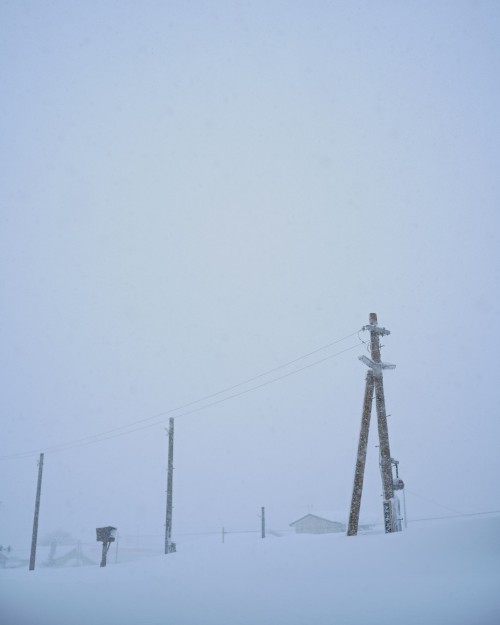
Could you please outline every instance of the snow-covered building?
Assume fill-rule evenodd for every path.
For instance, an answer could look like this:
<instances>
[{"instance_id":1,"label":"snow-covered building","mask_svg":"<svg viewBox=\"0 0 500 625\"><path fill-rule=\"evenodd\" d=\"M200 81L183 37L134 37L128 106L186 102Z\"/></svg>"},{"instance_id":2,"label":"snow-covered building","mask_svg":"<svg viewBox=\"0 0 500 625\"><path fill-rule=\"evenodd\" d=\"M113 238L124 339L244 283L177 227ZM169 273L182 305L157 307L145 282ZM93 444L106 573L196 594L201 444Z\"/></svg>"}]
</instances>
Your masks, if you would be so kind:
<instances>
[{"instance_id":1,"label":"snow-covered building","mask_svg":"<svg viewBox=\"0 0 500 625\"><path fill-rule=\"evenodd\" d=\"M308 514L289 524L294 529L296 533L322 534L326 533L346 532L346 524L319 515L308 513Z\"/></svg>"},{"instance_id":2,"label":"snow-covered building","mask_svg":"<svg viewBox=\"0 0 500 625\"><path fill-rule=\"evenodd\" d=\"M56 558L52 557L42 564L45 566L53 566L57 567L64 566L75 566L92 565L97 564L83 553L80 545L79 545L67 553Z\"/></svg>"}]
</instances>

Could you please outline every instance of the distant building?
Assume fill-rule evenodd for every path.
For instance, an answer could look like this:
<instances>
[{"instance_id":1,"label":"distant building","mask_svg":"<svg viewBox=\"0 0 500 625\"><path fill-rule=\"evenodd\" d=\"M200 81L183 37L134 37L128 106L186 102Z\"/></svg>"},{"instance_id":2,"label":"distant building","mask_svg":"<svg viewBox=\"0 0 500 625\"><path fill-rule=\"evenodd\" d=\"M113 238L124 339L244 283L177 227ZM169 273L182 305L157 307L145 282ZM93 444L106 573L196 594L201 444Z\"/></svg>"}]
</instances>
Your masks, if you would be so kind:
<instances>
[{"instance_id":1,"label":"distant building","mask_svg":"<svg viewBox=\"0 0 500 625\"><path fill-rule=\"evenodd\" d=\"M309 513L306 515L291 523L290 526L298 533L319 534L345 532L346 530L346 525L340 522L331 520L322 516Z\"/></svg>"},{"instance_id":2,"label":"distant building","mask_svg":"<svg viewBox=\"0 0 500 625\"><path fill-rule=\"evenodd\" d=\"M67 553L63 555L56 558L53 557L43 564L46 566L75 566L92 565L97 564L83 553L80 545L79 545Z\"/></svg>"}]
</instances>

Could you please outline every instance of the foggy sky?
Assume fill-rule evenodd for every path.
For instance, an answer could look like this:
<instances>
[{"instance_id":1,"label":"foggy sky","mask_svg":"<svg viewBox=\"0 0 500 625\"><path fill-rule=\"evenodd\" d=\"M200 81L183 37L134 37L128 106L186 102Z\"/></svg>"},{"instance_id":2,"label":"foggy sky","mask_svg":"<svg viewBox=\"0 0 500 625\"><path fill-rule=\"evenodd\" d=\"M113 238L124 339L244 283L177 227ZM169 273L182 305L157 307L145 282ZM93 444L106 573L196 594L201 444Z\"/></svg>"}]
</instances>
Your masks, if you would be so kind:
<instances>
[{"instance_id":1,"label":"foggy sky","mask_svg":"<svg viewBox=\"0 0 500 625\"><path fill-rule=\"evenodd\" d=\"M398 365L384 377L391 449L407 484L408 518L499 509L497 318L499 310L500 8L496 2L67 2L4 2L0 8L1 122L1 348L0 543L30 542L38 453L46 451L39 535L59 527L81 537L108 523L125 532L163 533L168 415L145 423L153 426L100 442L51 453L49 448L132 424L246 380L360 330L373 310L392 334L384 339L382 358ZM364 388L363 344L356 335L278 372L282 374L355 345L350 351L262 388L176 420L173 533L217 528L258 529L260 506L266 506L269 526L283 527L308 511L335 509L347 520ZM376 428L373 416L362 514L381 515Z\"/></svg>"}]
</instances>

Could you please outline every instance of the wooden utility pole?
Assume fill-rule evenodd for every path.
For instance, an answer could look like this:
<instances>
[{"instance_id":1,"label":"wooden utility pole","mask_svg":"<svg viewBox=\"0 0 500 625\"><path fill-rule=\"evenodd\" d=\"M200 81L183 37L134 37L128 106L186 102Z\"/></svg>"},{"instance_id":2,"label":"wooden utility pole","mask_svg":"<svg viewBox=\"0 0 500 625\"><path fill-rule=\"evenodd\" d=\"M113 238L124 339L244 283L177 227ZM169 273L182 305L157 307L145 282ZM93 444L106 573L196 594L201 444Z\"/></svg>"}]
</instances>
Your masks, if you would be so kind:
<instances>
[{"instance_id":1,"label":"wooden utility pole","mask_svg":"<svg viewBox=\"0 0 500 625\"><path fill-rule=\"evenodd\" d=\"M29 569L30 571L35 569L35 565L37 541L38 528L39 514L43 468L44 454L41 452L38 465L38 476L36 496L34 517L31 549Z\"/></svg>"},{"instance_id":2,"label":"wooden utility pole","mask_svg":"<svg viewBox=\"0 0 500 625\"><path fill-rule=\"evenodd\" d=\"M265 538L266 535L265 530L265 507L262 507L261 510L261 537L264 538Z\"/></svg>"},{"instance_id":3,"label":"wooden utility pole","mask_svg":"<svg viewBox=\"0 0 500 625\"><path fill-rule=\"evenodd\" d=\"M119 534L117 531L116 535L115 550L115 563L119 562L118 561L119 540Z\"/></svg>"},{"instance_id":4,"label":"wooden utility pole","mask_svg":"<svg viewBox=\"0 0 500 625\"><path fill-rule=\"evenodd\" d=\"M167 488L166 516L165 531L165 554L175 551L175 545L171 542L172 526L172 511L173 507L172 503L173 501L172 497L173 485L173 461L174 439L174 419L170 417L169 422L168 439L169 437L168 452L168 465Z\"/></svg>"},{"instance_id":5,"label":"wooden utility pole","mask_svg":"<svg viewBox=\"0 0 500 625\"><path fill-rule=\"evenodd\" d=\"M356 535L358 530L359 516L364 477L369 429L373 398L374 386L373 371L368 370L366 377L365 391L357 457L354 482L347 533L348 536Z\"/></svg>"},{"instance_id":6,"label":"wooden utility pole","mask_svg":"<svg viewBox=\"0 0 500 625\"><path fill-rule=\"evenodd\" d=\"M365 396L354 482L347 535L356 535L358 527L361 498L366 455L366 449L372 404L373 394L375 394L378 430L379 439L380 463L384 502L383 503L385 533L401 530L399 518L394 516L394 496L395 484L392 473L393 458L391 458L389 442L383 383L383 369L394 369L395 365L382 362L380 352L380 336L389 335L389 331L378 326L377 315L374 313L370 313L368 326L362 328L370 332L370 345L371 359L366 356L360 356L360 360L369 367L366 381ZM404 486L402 480L397 480L396 488L400 489Z\"/></svg>"}]
</instances>

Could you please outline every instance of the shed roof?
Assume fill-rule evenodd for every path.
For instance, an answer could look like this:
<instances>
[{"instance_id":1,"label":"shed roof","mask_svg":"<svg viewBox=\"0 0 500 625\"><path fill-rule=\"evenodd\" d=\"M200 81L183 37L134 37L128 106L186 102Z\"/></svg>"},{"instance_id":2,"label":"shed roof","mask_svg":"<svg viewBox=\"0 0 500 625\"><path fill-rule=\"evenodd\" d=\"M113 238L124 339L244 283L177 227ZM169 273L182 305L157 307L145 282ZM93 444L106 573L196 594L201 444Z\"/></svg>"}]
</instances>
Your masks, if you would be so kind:
<instances>
[{"instance_id":1,"label":"shed roof","mask_svg":"<svg viewBox=\"0 0 500 625\"><path fill-rule=\"evenodd\" d=\"M302 521L306 519L317 519L322 521L325 522L333 524L344 524L340 521L335 521L330 518L328 518L325 516L321 516L318 514L309 513L291 523L290 522L290 526L293 526Z\"/></svg>"}]
</instances>

